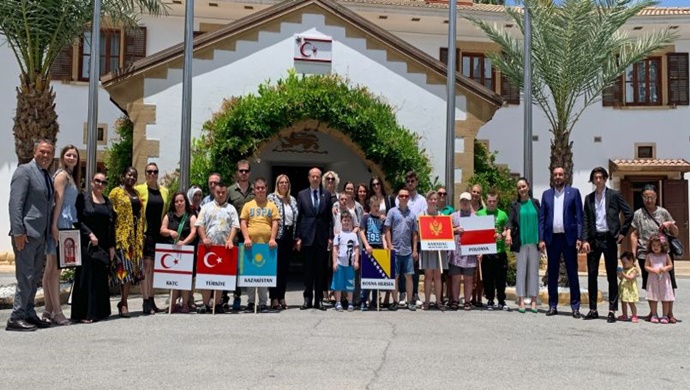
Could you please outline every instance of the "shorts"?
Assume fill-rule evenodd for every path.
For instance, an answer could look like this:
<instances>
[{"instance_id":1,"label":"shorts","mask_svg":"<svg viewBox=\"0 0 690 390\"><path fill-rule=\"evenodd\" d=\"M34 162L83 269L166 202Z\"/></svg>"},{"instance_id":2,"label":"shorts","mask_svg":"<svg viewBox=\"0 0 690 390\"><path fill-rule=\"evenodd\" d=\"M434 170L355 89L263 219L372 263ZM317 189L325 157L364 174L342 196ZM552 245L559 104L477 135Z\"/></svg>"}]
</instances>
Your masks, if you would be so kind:
<instances>
[{"instance_id":1,"label":"shorts","mask_svg":"<svg viewBox=\"0 0 690 390\"><path fill-rule=\"evenodd\" d=\"M451 264L450 263L449 270L449 274L452 276L460 275L467 276L474 276L477 267L461 267Z\"/></svg>"},{"instance_id":2,"label":"shorts","mask_svg":"<svg viewBox=\"0 0 690 390\"><path fill-rule=\"evenodd\" d=\"M345 266L338 264L337 269L334 273L331 285L331 290L335 291L348 292L354 292L355 288L355 272L354 267L350 266Z\"/></svg>"},{"instance_id":3,"label":"shorts","mask_svg":"<svg viewBox=\"0 0 690 390\"><path fill-rule=\"evenodd\" d=\"M396 275L410 275L414 274L414 270L412 254L410 254L405 256L397 254L395 256L395 263Z\"/></svg>"}]
</instances>

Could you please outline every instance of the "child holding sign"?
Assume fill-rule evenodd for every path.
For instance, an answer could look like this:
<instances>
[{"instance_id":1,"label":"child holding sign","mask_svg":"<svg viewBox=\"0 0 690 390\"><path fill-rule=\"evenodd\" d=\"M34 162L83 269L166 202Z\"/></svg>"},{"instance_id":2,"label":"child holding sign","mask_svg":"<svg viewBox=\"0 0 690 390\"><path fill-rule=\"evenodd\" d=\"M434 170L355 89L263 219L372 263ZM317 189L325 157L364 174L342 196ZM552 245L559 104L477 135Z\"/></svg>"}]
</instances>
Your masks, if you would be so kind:
<instances>
[{"instance_id":1,"label":"child holding sign","mask_svg":"<svg viewBox=\"0 0 690 390\"><path fill-rule=\"evenodd\" d=\"M342 228L341 232L335 235L333 242L333 269L334 273L331 288L335 293L336 305L335 309L338 311L343 311L341 300L342 292L346 292L348 303L348 311L354 311L353 300L353 293L355 289L355 270L359 268L359 251L360 249L356 233L352 232L352 216L348 210L341 212L340 216Z\"/></svg>"}]
</instances>

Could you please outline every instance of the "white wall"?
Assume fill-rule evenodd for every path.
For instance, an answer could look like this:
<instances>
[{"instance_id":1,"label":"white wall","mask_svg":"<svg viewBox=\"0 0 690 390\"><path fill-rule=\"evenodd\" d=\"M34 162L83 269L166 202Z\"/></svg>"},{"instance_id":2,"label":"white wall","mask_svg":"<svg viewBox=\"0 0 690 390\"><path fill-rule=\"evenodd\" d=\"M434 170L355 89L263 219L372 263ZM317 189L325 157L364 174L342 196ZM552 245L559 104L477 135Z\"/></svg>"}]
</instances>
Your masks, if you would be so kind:
<instances>
[{"instance_id":1,"label":"white wall","mask_svg":"<svg viewBox=\"0 0 690 390\"><path fill-rule=\"evenodd\" d=\"M590 192L592 187L588 180L591 169L597 166L608 168L609 159L630 159L635 157L634 143L656 142L656 158L682 158L690 161L690 106L681 106L676 109L661 108L643 109L615 109L611 107L603 107L599 102L588 108L574 128L571 138L574 142L573 146L574 166L573 185L585 193ZM490 140L490 149L498 152L497 162L507 164L513 172L523 173L523 115L524 105L501 108L491 121L480 129L478 138ZM533 112L533 134L538 136L539 140L533 143L534 194L538 196L549 186L550 139L549 124L541 109L535 106ZM676 52L690 52L690 41L677 41ZM602 136L602 142L597 144L593 141L595 136Z\"/></svg>"},{"instance_id":2,"label":"white wall","mask_svg":"<svg viewBox=\"0 0 690 390\"><path fill-rule=\"evenodd\" d=\"M258 86L268 80L275 80L286 77L289 69L294 67L293 56L294 34L333 36L333 56L332 71L349 79L353 84L366 86L373 93L380 96L396 110L396 116L400 124L416 132L422 137L421 147L426 148L434 166L434 174L443 177L444 163L443 143L445 131L445 85L426 85L426 77L421 74L408 74L405 63L387 61L383 51L367 50L364 40L347 38L342 27L325 26L322 15L307 15L302 20L302 24L284 23L280 33L262 32L258 42L238 41L235 52L217 51L213 60L196 59L194 63L192 124L193 136L198 136L202 125L221 106L222 99L256 92ZM179 162L179 135L175 130L179 128L181 105L181 70L170 70L167 79L147 79L145 83L145 103L157 105L156 123L147 127L147 138L159 140L161 151L176 151L164 154L158 159L154 159L165 172L175 169ZM465 97L457 96L457 107L465 107ZM465 119L465 113L458 108L455 115L458 120Z\"/></svg>"}]
</instances>

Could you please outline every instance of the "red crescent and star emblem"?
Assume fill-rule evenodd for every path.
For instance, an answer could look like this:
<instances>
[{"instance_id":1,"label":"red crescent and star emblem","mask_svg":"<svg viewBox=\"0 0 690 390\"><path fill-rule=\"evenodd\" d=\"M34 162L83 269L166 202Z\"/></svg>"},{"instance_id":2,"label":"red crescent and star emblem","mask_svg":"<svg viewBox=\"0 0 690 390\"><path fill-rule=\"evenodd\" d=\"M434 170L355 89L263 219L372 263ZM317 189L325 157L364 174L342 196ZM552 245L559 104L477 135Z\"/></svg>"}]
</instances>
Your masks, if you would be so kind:
<instances>
[{"instance_id":1,"label":"red crescent and star emblem","mask_svg":"<svg viewBox=\"0 0 690 390\"><path fill-rule=\"evenodd\" d=\"M306 41L300 45L300 51L301 55L308 58L309 57L316 56L317 54L318 49L310 42Z\"/></svg>"},{"instance_id":2,"label":"red crescent and star emblem","mask_svg":"<svg viewBox=\"0 0 690 390\"><path fill-rule=\"evenodd\" d=\"M166 254L161 257L161 266L166 269L170 269L171 267L167 265L166 264L165 262L167 257L173 257L174 259L173 263L175 264L179 263L177 262L179 261L170 254Z\"/></svg>"}]
</instances>

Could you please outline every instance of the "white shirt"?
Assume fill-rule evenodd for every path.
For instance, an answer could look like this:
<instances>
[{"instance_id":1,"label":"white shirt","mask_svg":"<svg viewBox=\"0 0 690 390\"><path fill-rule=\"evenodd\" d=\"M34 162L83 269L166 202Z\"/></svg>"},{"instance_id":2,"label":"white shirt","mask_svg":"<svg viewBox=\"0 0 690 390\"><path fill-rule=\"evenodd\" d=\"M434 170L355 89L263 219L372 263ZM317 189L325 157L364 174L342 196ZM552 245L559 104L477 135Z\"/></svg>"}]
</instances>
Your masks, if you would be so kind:
<instances>
[{"instance_id":1,"label":"white shirt","mask_svg":"<svg viewBox=\"0 0 690 390\"><path fill-rule=\"evenodd\" d=\"M604 188L601 195L601 199L597 199L599 195L595 192L594 198L595 208L595 221L596 231L600 233L607 232L608 228L606 218L606 202L605 198L606 192L606 188Z\"/></svg>"},{"instance_id":2,"label":"white shirt","mask_svg":"<svg viewBox=\"0 0 690 390\"><path fill-rule=\"evenodd\" d=\"M410 196L408 203L408 207L412 213L415 217L417 216L426 214L427 210L427 202L424 196L420 195L419 193L415 193L414 197ZM396 196L395 201L396 206L399 206L399 200Z\"/></svg>"},{"instance_id":3,"label":"white shirt","mask_svg":"<svg viewBox=\"0 0 690 390\"><path fill-rule=\"evenodd\" d=\"M564 224L564 200L565 194L564 187L561 191L554 189L554 200L553 223L553 233L565 233Z\"/></svg>"},{"instance_id":4,"label":"white shirt","mask_svg":"<svg viewBox=\"0 0 690 390\"><path fill-rule=\"evenodd\" d=\"M285 223L285 226L293 226L294 224L294 214L292 208L289 204L284 208L284 215L283 215Z\"/></svg>"}]
</instances>

